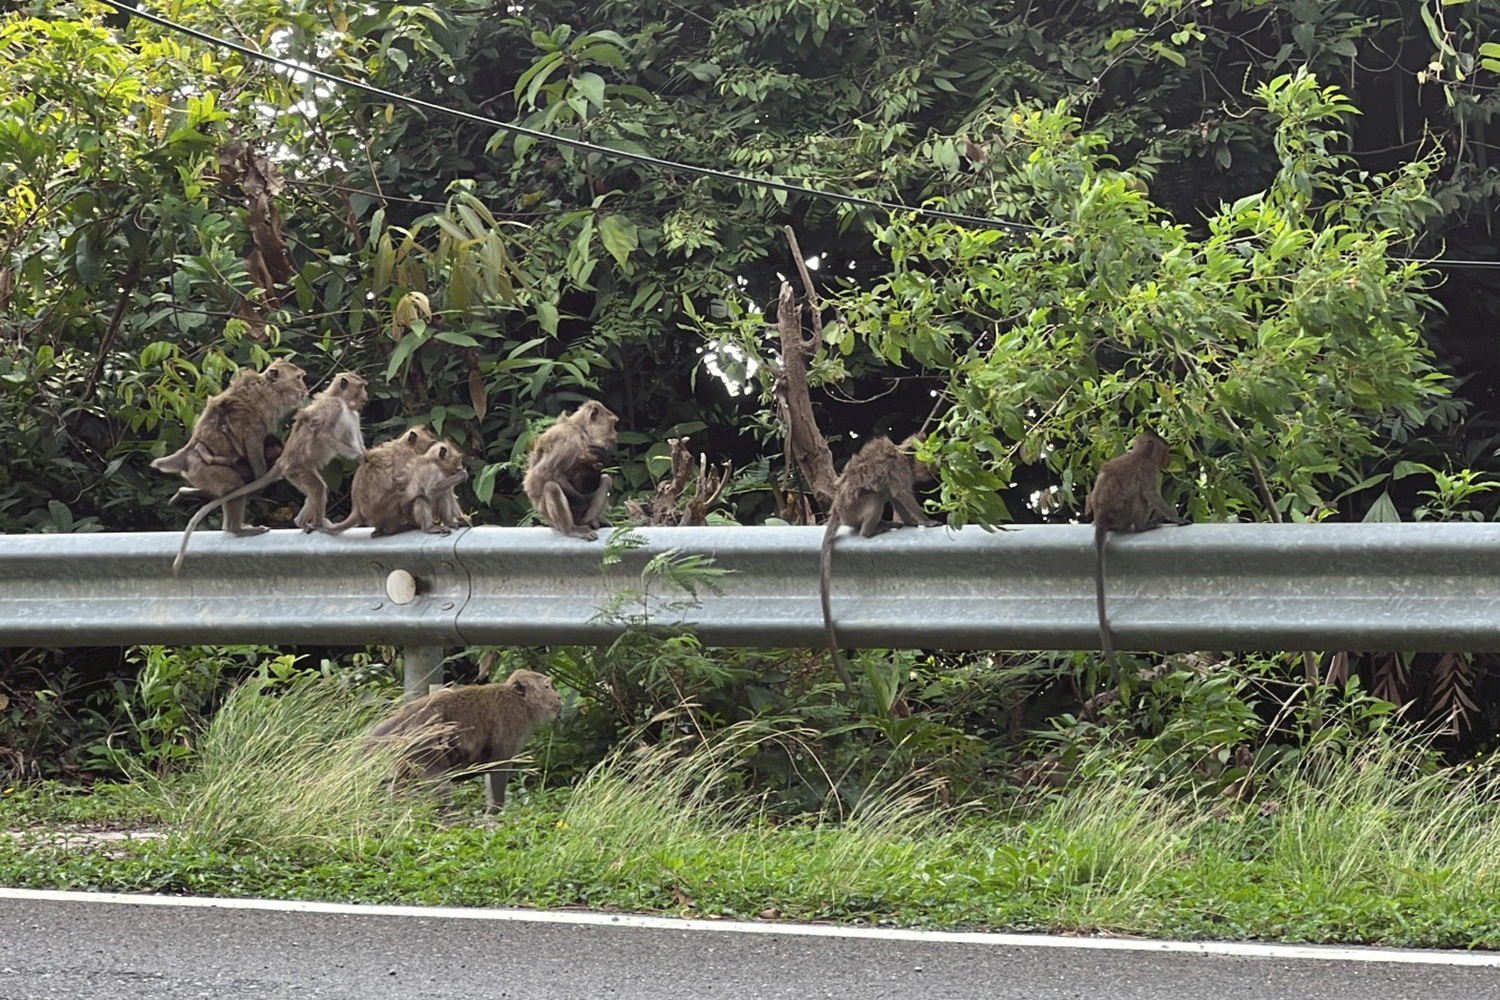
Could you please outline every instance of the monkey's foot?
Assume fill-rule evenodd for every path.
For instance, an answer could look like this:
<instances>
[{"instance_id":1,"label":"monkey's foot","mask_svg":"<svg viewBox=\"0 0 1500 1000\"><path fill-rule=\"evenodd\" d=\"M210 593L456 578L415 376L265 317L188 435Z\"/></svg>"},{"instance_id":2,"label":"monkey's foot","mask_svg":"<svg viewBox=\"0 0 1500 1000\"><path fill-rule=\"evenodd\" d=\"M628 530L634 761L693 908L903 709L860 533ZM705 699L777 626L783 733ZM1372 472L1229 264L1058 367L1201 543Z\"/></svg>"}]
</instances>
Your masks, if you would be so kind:
<instances>
[{"instance_id":1,"label":"monkey's foot","mask_svg":"<svg viewBox=\"0 0 1500 1000\"><path fill-rule=\"evenodd\" d=\"M575 527L568 535L587 541L596 541L598 537L597 531L582 527Z\"/></svg>"},{"instance_id":2,"label":"monkey's foot","mask_svg":"<svg viewBox=\"0 0 1500 1000\"><path fill-rule=\"evenodd\" d=\"M228 526L226 525L224 529L226 533L234 535L238 537L246 537L259 535L269 531L269 527L254 525L242 525L235 527Z\"/></svg>"}]
</instances>

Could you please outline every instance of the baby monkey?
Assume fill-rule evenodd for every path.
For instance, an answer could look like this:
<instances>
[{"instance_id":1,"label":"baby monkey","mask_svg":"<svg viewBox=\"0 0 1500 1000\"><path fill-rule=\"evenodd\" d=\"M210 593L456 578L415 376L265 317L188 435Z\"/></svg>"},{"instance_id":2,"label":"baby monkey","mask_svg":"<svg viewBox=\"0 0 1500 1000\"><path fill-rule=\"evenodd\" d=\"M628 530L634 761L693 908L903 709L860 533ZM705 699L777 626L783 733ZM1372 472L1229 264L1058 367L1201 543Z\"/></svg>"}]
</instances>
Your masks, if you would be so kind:
<instances>
[{"instance_id":1,"label":"baby monkey","mask_svg":"<svg viewBox=\"0 0 1500 1000\"><path fill-rule=\"evenodd\" d=\"M534 729L559 715L561 700L548 676L521 668L502 683L445 688L410 702L371 731L371 739L419 734L406 753L406 767L430 780L457 770L485 765L487 811L494 812L503 806L509 770L505 765L518 754Z\"/></svg>"},{"instance_id":2,"label":"baby monkey","mask_svg":"<svg viewBox=\"0 0 1500 1000\"><path fill-rule=\"evenodd\" d=\"M366 381L355 373L345 372L335 376L329 388L318 394L310 404L297 413L281 455L267 472L254 481L203 506L193 515L185 529L179 552L173 564L173 574L179 573L193 529L213 509L259 490L281 479L286 479L304 493L306 500L294 520L304 531L327 530L333 525L326 519L327 487L321 471L336 455L358 460L364 453L359 414L367 400Z\"/></svg>"},{"instance_id":3,"label":"baby monkey","mask_svg":"<svg viewBox=\"0 0 1500 1000\"><path fill-rule=\"evenodd\" d=\"M248 458L242 457L232 462L208 454L201 457L204 465L232 469L238 481L232 489L250 482L257 478ZM183 501L208 502L221 494L205 488L185 486L179 488L168 502L174 504ZM282 453L283 447L282 441L274 435L268 433L263 440L263 458L268 463L274 463ZM233 533L242 534L259 534L268 529L252 526ZM226 531L228 514L226 509Z\"/></svg>"},{"instance_id":4,"label":"baby monkey","mask_svg":"<svg viewBox=\"0 0 1500 1000\"><path fill-rule=\"evenodd\" d=\"M604 526L603 514L611 485L611 476L600 471L617 436L616 427L617 417L601 403L589 400L573 413L564 412L555 423L538 437L532 447L523 487L535 510L558 532L588 541L598 539L596 528Z\"/></svg>"},{"instance_id":5,"label":"baby monkey","mask_svg":"<svg viewBox=\"0 0 1500 1000\"><path fill-rule=\"evenodd\" d=\"M846 688L852 688L852 680L840 656L831 610L830 591L831 560L834 540L841 526L849 525L866 538L903 525L936 526L938 522L926 516L915 496L914 485L935 479L936 471L932 466L916 460L911 453L921 439L915 435L897 446L884 436L871 439L846 465L836 484L820 552L820 593L827 640L835 669ZM889 504L897 519L885 520L885 512Z\"/></svg>"},{"instance_id":6,"label":"baby monkey","mask_svg":"<svg viewBox=\"0 0 1500 1000\"><path fill-rule=\"evenodd\" d=\"M1105 549L1108 532L1139 532L1154 529L1165 523L1183 526L1192 522L1181 517L1163 500L1160 489L1160 475L1170 461L1168 445L1158 434L1149 429L1138 434L1128 452L1104 462L1086 502L1085 514L1092 512L1096 553L1096 595L1101 646L1111 666L1111 687L1119 686L1119 671L1106 614L1105 581Z\"/></svg>"},{"instance_id":7,"label":"baby monkey","mask_svg":"<svg viewBox=\"0 0 1500 1000\"><path fill-rule=\"evenodd\" d=\"M370 511L370 522L374 527L372 537L394 534L414 528L426 533L446 535L450 532L443 519L445 497L452 498L453 488L469 478L462 464L463 455L449 440L433 444L424 454L407 465L402 476L383 500Z\"/></svg>"}]
</instances>

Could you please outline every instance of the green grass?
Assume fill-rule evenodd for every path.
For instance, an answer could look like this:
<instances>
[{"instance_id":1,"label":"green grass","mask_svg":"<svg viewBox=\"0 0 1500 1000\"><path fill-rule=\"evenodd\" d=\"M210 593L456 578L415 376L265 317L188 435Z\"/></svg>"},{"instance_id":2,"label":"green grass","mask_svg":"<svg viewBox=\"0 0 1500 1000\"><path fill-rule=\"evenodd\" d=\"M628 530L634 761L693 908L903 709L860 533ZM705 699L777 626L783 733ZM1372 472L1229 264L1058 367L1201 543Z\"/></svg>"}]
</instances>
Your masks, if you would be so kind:
<instances>
[{"instance_id":1,"label":"green grass","mask_svg":"<svg viewBox=\"0 0 1500 1000\"><path fill-rule=\"evenodd\" d=\"M220 712L201 745L199 766L187 775L77 795L50 788L10 790L0 797L0 826L23 834L0 839L0 885L457 905L588 906L679 914L864 921L907 926L1043 930L1449 947L1500 947L1500 828L1490 773L1459 775L1419 767L1417 753L1389 738L1305 760L1302 770L1244 804L1137 786L1117 776L1130 768L1099 768L1079 786L1006 819L979 808L938 809L931 790L912 783L870 792L853 814L779 823L735 787L733 762L759 739L751 729L732 730L708 749L659 748L619 754L573 788L530 793L517 787L501 819L484 819L478 782L461 784L453 813L441 817L427 802L388 794L390 762L357 739L368 718L322 688L311 687L268 698L245 695ZM149 824L166 838L83 850L62 835L80 826Z\"/></svg>"}]
</instances>

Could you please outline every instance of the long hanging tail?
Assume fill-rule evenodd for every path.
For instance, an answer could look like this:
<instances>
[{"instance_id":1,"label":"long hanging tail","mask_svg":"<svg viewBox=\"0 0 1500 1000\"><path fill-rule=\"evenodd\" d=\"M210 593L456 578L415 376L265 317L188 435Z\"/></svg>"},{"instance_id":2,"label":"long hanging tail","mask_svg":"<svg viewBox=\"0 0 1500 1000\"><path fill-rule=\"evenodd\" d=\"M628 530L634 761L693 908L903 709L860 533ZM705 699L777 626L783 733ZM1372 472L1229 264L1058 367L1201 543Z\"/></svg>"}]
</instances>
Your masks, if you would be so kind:
<instances>
[{"instance_id":1,"label":"long hanging tail","mask_svg":"<svg viewBox=\"0 0 1500 1000\"><path fill-rule=\"evenodd\" d=\"M1106 613L1105 580L1106 567L1105 550L1108 530L1096 521L1095 539L1096 553L1096 597L1101 646L1111 668L1111 688L1118 687L1119 681L1119 670Z\"/></svg>"},{"instance_id":2,"label":"long hanging tail","mask_svg":"<svg viewBox=\"0 0 1500 1000\"><path fill-rule=\"evenodd\" d=\"M200 507L190 519L184 531L177 555L172 565L172 570L174 577L178 575L185 556L190 538L195 528L206 515L224 504L226 497L218 497Z\"/></svg>"},{"instance_id":3,"label":"long hanging tail","mask_svg":"<svg viewBox=\"0 0 1500 1000\"><path fill-rule=\"evenodd\" d=\"M833 542L841 523L836 513L830 513L821 548L820 573L820 596L828 646L835 670L847 691L853 691L853 682L840 655L833 618L831 612L830 585Z\"/></svg>"},{"instance_id":4,"label":"long hanging tail","mask_svg":"<svg viewBox=\"0 0 1500 1000\"><path fill-rule=\"evenodd\" d=\"M185 556L190 538L195 528L207 515L227 502L254 493L280 478L280 464L278 460L264 475L252 482L214 499L200 507L190 519L184 531L178 554L174 560L172 570L174 576L178 575Z\"/></svg>"}]
</instances>

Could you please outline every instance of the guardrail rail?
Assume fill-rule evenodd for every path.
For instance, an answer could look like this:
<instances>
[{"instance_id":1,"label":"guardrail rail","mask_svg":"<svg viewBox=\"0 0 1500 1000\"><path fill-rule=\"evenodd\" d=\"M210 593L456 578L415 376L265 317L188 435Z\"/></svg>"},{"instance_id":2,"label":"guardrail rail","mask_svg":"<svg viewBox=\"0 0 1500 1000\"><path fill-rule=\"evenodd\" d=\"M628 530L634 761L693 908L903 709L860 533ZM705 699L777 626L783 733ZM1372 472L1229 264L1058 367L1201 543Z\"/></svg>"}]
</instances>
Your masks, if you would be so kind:
<instances>
[{"instance_id":1,"label":"guardrail rail","mask_svg":"<svg viewBox=\"0 0 1500 1000\"><path fill-rule=\"evenodd\" d=\"M0 643L11 645L262 642L431 646L608 642L624 629L624 621L601 618L598 611L625 588L643 589L642 571L650 560L672 550L709 556L728 573L719 595L700 588L696 607L651 615L652 624L691 624L707 644L764 647L822 644L817 572L821 527L639 528L642 546L620 552L620 562L602 567L603 540L589 544L542 528L475 527L444 536L410 533L375 539L363 528L335 536L283 530L241 539L210 531L196 534L179 578L169 570L180 537L177 532L0 535ZM1168 651L1202 649L1500 650L1500 524L1204 524L1109 538L1108 611L1117 648ZM900 530L870 539L841 535L834 552L832 600L841 641L851 646L1022 649L1098 648L1090 525L1041 525L988 532L975 527ZM658 579L644 589L662 600L683 598Z\"/></svg>"}]
</instances>

